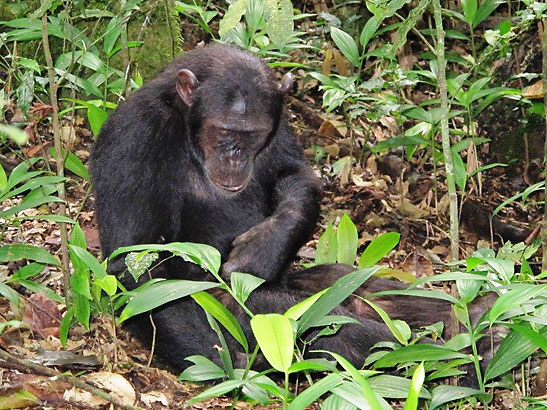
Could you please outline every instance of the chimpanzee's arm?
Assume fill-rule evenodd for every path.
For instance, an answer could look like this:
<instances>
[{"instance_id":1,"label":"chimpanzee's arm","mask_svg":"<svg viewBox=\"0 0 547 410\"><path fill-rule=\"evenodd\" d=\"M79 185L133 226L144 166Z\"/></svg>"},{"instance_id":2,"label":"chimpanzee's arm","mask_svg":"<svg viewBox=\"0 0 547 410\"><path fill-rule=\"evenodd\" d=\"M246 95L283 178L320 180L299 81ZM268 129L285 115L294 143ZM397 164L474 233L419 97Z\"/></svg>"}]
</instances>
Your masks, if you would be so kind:
<instances>
[{"instance_id":1,"label":"chimpanzee's arm","mask_svg":"<svg viewBox=\"0 0 547 410\"><path fill-rule=\"evenodd\" d=\"M287 126L282 125L276 137L275 144L265 155L260 165L267 166L273 180L272 201L274 208L272 215L263 222L253 227L235 239L233 243L233 249L223 269L225 275L235 271L247 272L263 278L268 282L276 281L294 258L298 250L313 234L319 217L319 202L321 191L321 183L306 160Z\"/></svg>"}]
</instances>

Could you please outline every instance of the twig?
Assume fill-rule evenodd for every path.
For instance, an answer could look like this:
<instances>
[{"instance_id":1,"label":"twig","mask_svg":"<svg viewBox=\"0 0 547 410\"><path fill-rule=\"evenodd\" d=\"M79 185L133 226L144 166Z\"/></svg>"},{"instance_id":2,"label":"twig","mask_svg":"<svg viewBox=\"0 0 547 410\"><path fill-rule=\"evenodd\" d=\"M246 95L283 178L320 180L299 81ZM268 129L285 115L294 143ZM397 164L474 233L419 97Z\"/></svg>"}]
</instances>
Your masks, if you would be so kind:
<instances>
[{"instance_id":1,"label":"twig","mask_svg":"<svg viewBox=\"0 0 547 410\"><path fill-rule=\"evenodd\" d=\"M38 374L56 378L62 380L66 381L74 386L79 388L105 400L125 410L144 410L142 408L122 403L121 401L115 398L101 389L91 385L78 379L73 376L66 373L60 373L55 370L49 368L29 361L27 360L18 358L5 351L0 349L0 358L4 360L9 364L13 364L20 367L34 371Z\"/></svg>"},{"instance_id":2,"label":"twig","mask_svg":"<svg viewBox=\"0 0 547 410\"><path fill-rule=\"evenodd\" d=\"M42 17L42 37L45 56L48 68L48 73L50 89L50 99L53 110L52 118L52 122L54 137L54 144L56 152L56 167L58 176L64 177L64 162L62 152L61 131L59 121L59 110L57 98L58 85L55 81L54 76L53 60L49 44L47 10ZM67 306L71 305L70 284L70 262L68 250L68 235L66 223L60 222L59 225L60 229L61 247L61 265L63 273L63 289ZM58 196L63 201L59 205L59 215L67 217L66 204L66 195L64 182L57 183ZM45 0L41 0L43 8L46 2Z\"/></svg>"},{"instance_id":3,"label":"twig","mask_svg":"<svg viewBox=\"0 0 547 410\"><path fill-rule=\"evenodd\" d=\"M546 116L545 123L546 128L544 151L544 167L547 162L547 18L543 18L542 46L543 54L542 62L543 80L543 86L544 108ZM543 221L541 235L543 246L542 269L543 271L547 270L547 172L545 175L545 199Z\"/></svg>"}]
</instances>

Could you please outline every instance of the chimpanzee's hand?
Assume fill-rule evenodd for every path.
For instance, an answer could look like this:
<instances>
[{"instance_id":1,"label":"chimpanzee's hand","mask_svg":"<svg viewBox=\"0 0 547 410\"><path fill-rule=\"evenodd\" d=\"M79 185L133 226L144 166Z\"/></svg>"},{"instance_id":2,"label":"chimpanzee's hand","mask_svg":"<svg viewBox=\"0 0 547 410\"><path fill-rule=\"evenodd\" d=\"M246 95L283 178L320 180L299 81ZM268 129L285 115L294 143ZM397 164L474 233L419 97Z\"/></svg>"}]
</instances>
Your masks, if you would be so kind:
<instances>
[{"instance_id":1,"label":"chimpanzee's hand","mask_svg":"<svg viewBox=\"0 0 547 410\"><path fill-rule=\"evenodd\" d=\"M283 257L283 245L280 238L275 237L279 232L278 219L274 216L251 228L247 231L236 238L232 243L233 248L226 263L222 267L222 276L227 280L232 272L240 272L249 273L262 278L268 281L274 279L283 267L286 258Z\"/></svg>"}]
</instances>

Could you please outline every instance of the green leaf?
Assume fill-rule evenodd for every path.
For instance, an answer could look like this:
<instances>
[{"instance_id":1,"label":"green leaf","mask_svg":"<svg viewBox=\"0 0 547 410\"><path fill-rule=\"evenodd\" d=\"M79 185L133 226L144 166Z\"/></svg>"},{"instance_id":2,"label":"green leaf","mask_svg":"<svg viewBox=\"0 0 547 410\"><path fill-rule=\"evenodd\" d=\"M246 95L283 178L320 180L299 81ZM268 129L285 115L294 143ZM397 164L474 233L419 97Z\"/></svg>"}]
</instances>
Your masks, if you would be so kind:
<instances>
[{"instance_id":1,"label":"green leaf","mask_svg":"<svg viewBox=\"0 0 547 410\"><path fill-rule=\"evenodd\" d=\"M251 293L262 284L266 281L265 280L249 274L238 272L233 272L230 276L230 283L233 290L235 294L237 299L244 303L248 298Z\"/></svg>"},{"instance_id":2,"label":"green leaf","mask_svg":"<svg viewBox=\"0 0 547 410\"><path fill-rule=\"evenodd\" d=\"M94 137L98 136L102 127L102 126L108 117L108 113L104 110L93 105L89 105L87 112L87 117Z\"/></svg>"},{"instance_id":3,"label":"green leaf","mask_svg":"<svg viewBox=\"0 0 547 410\"><path fill-rule=\"evenodd\" d=\"M19 66L24 67L31 70L36 72L37 74L41 74L41 70L40 66L36 60L31 59L22 57L18 57L15 63Z\"/></svg>"},{"instance_id":4,"label":"green leaf","mask_svg":"<svg viewBox=\"0 0 547 410\"><path fill-rule=\"evenodd\" d=\"M74 315L74 308L70 307L65 313L62 318L59 327L59 338L62 346L66 349L69 329L70 329Z\"/></svg>"},{"instance_id":5,"label":"green leaf","mask_svg":"<svg viewBox=\"0 0 547 410\"><path fill-rule=\"evenodd\" d=\"M379 306L371 302L364 298L360 298L375 310L387 326L398 342L404 345L408 344L408 340L411 336L411 332L409 326L404 322L398 321L400 324L396 325L396 321L392 321L388 314ZM402 323L405 323L403 326Z\"/></svg>"},{"instance_id":6,"label":"green leaf","mask_svg":"<svg viewBox=\"0 0 547 410\"><path fill-rule=\"evenodd\" d=\"M465 22L471 26L472 28L473 26L473 22L474 22L477 10L477 0L463 0L461 1L463 14L465 18Z\"/></svg>"},{"instance_id":7,"label":"green leaf","mask_svg":"<svg viewBox=\"0 0 547 410\"><path fill-rule=\"evenodd\" d=\"M199 292L191 295L195 302L225 327L235 340L239 342L246 352L248 352L248 343L240 324L234 315L212 295L206 292Z\"/></svg>"},{"instance_id":8,"label":"green leaf","mask_svg":"<svg viewBox=\"0 0 547 410\"><path fill-rule=\"evenodd\" d=\"M374 15L368 19L361 32L360 37L360 43L363 49L367 49L366 48L369 42L374 36L378 29L383 19L378 16Z\"/></svg>"},{"instance_id":9,"label":"green leaf","mask_svg":"<svg viewBox=\"0 0 547 410\"><path fill-rule=\"evenodd\" d=\"M18 128L9 125L1 124L0 122L0 135L4 134L5 135L6 135L19 145L22 145L26 143L28 139L28 135L23 131Z\"/></svg>"},{"instance_id":10,"label":"green leaf","mask_svg":"<svg viewBox=\"0 0 547 410\"><path fill-rule=\"evenodd\" d=\"M273 368L281 372L287 373L292 363L292 359L294 347L294 338L292 326L290 320L285 316L278 314L268 314L266 315L257 315L252 318L250 324L254 335L265 357Z\"/></svg>"},{"instance_id":11,"label":"green leaf","mask_svg":"<svg viewBox=\"0 0 547 410\"><path fill-rule=\"evenodd\" d=\"M246 13L247 5L246 6L247 0L237 0L230 5L227 11L222 19L219 24L219 35L221 38L225 38L226 34L232 29L236 27L239 22L244 14Z\"/></svg>"},{"instance_id":12,"label":"green leaf","mask_svg":"<svg viewBox=\"0 0 547 410\"><path fill-rule=\"evenodd\" d=\"M46 250L31 245L21 244L10 244L12 245L7 245L0 248L0 263L25 259L31 260L42 263L56 266L60 265L57 259Z\"/></svg>"},{"instance_id":13,"label":"green leaf","mask_svg":"<svg viewBox=\"0 0 547 410\"><path fill-rule=\"evenodd\" d=\"M339 355L335 353L331 352L326 352L334 357L341 366L350 374L351 378L359 384L362 390L362 393L366 400L372 410L383 410L383 409L377 397L366 378L346 359Z\"/></svg>"},{"instance_id":14,"label":"green leaf","mask_svg":"<svg viewBox=\"0 0 547 410\"><path fill-rule=\"evenodd\" d=\"M5 211L0 212L0 219L6 219L23 211L27 209L34 208L47 203L64 202L59 198L54 196L50 196L46 195L47 196L38 196L24 201L20 204L16 206L10 208Z\"/></svg>"},{"instance_id":15,"label":"green leaf","mask_svg":"<svg viewBox=\"0 0 547 410\"><path fill-rule=\"evenodd\" d=\"M305 408L342 382L342 376L338 374L329 374L329 375L315 383L299 394L291 403L287 408L287 410L300 410Z\"/></svg>"},{"instance_id":16,"label":"green leaf","mask_svg":"<svg viewBox=\"0 0 547 410\"><path fill-rule=\"evenodd\" d=\"M9 286L2 282L0 282L0 295L6 299L10 302L17 306L19 306L20 300L19 293L13 289Z\"/></svg>"},{"instance_id":17,"label":"green leaf","mask_svg":"<svg viewBox=\"0 0 547 410\"><path fill-rule=\"evenodd\" d=\"M120 315L119 320L120 323L132 317L141 313L147 312L168 302L205 290L214 288L220 286L212 282L207 282L180 280L163 280L148 286L144 284L130 293L133 295Z\"/></svg>"},{"instance_id":18,"label":"green leaf","mask_svg":"<svg viewBox=\"0 0 547 410\"><path fill-rule=\"evenodd\" d=\"M341 219L337 231L338 253L338 263L344 263L352 266L355 262L358 246L358 233L356 227L347 214L344 214Z\"/></svg>"},{"instance_id":19,"label":"green leaf","mask_svg":"<svg viewBox=\"0 0 547 410\"><path fill-rule=\"evenodd\" d=\"M486 382L508 371L523 361L538 349L538 345L520 332L513 330L504 338L498 349L495 353L485 372L484 378ZM544 327L540 332L541 335L545 337L547 334L547 327Z\"/></svg>"},{"instance_id":20,"label":"green leaf","mask_svg":"<svg viewBox=\"0 0 547 410\"><path fill-rule=\"evenodd\" d=\"M336 27L331 27L330 33L335 43L338 48L344 55L352 65L356 67L360 67L360 57L358 49L356 44L354 40L350 35Z\"/></svg>"},{"instance_id":21,"label":"green leaf","mask_svg":"<svg viewBox=\"0 0 547 410\"><path fill-rule=\"evenodd\" d=\"M1 164L0 165L0 192L1 192L6 188L7 184L7 176L5 171Z\"/></svg>"},{"instance_id":22,"label":"green leaf","mask_svg":"<svg viewBox=\"0 0 547 410\"><path fill-rule=\"evenodd\" d=\"M73 293L73 302L74 316L85 328L89 330L90 308L89 300L88 298L77 293Z\"/></svg>"},{"instance_id":23,"label":"green leaf","mask_svg":"<svg viewBox=\"0 0 547 410\"><path fill-rule=\"evenodd\" d=\"M332 264L337 262L338 245L335 232L332 223L329 223L325 231L321 236L318 241L316 252L315 260L315 264Z\"/></svg>"},{"instance_id":24,"label":"green leaf","mask_svg":"<svg viewBox=\"0 0 547 410\"><path fill-rule=\"evenodd\" d=\"M547 337L546 337L533 329L532 328L529 323L525 324L511 324L507 326L525 336L537 346L540 347L547 355Z\"/></svg>"},{"instance_id":25,"label":"green leaf","mask_svg":"<svg viewBox=\"0 0 547 410\"><path fill-rule=\"evenodd\" d=\"M400 239L400 234L395 232L388 232L374 238L364 251L359 262L359 268L369 267L373 266L392 251L397 245Z\"/></svg>"},{"instance_id":26,"label":"green leaf","mask_svg":"<svg viewBox=\"0 0 547 410\"><path fill-rule=\"evenodd\" d=\"M198 355L193 355L184 359L195 364L188 367L179 375L178 380L197 382L220 379L226 376L225 372L218 366L206 357Z\"/></svg>"},{"instance_id":27,"label":"green leaf","mask_svg":"<svg viewBox=\"0 0 547 410\"><path fill-rule=\"evenodd\" d=\"M496 300L489 313L489 318L490 324L494 323L496 319L504 313L523 304L527 301L539 295L544 295L547 290L547 284L543 285L529 285L522 289L509 290L508 292L503 294Z\"/></svg>"},{"instance_id":28,"label":"green leaf","mask_svg":"<svg viewBox=\"0 0 547 410\"><path fill-rule=\"evenodd\" d=\"M104 38L104 51L107 56L109 56L113 49L122 31L122 21L119 16L114 16L109 22L106 28Z\"/></svg>"},{"instance_id":29,"label":"green leaf","mask_svg":"<svg viewBox=\"0 0 547 410\"><path fill-rule=\"evenodd\" d=\"M417 344L415 345L409 345L388 353L375 362L374 368L391 367L400 363L426 361L431 361L446 360L460 358L467 358L467 355L442 346L426 344Z\"/></svg>"},{"instance_id":30,"label":"green leaf","mask_svg":"<svg viewBox=\"0 0 547 410\"><path fill-rule=\"evenodd\" d=\"M483 21L492 14L493 11L496 10L499 5L505 2L502 0L484 0L481 5L477 11L473 20L473 25L472 23L473 28L476 27Z\"/></svg>"},{"instance_id":31,"label":"green leaf","mask_svg":"<svg viewBox=\"0 0 547 410\"><path fill-rule=\"evenodd\" d=\"M109 274L95 281L95 283L110 297L115 295L117 290L117 280L115 276Z\"/></svg>"},{"instance_id":32,"label":"green leaf","mask_svg":"<svg viewBox=\"0 0 547 410\"><path fill-rule=\"evenodd\" d=\"M88 299L91 299L90 286L89 269L80 269L76 268L70 278L70 284L72 291Z\"/></svg>"},{"instance_id":33,"label":"green leaf","mask_svg":"<svg viewBox=\"0 0 547 410\"><path fill-rule=\"evenodd\" d=\"M403 410L416 410L418 407L418 401L420 393L425 377L424 365L422 361L414 372L412 377L411 386L407 399L404 406Z\"/></svg>"},{"instance_id":34,"label":"green leaf","mask_svg":"<svg viewBox=\"0 0 547 410\"><path fill-rule=\"evenodd\" d=\"M69 249L85 264L85 266L91 269L95 275L97 279L102 279L108 274L104 268L97 260L94 256L85 249L78 246L73 245L69 245Z\"/></svg>"},{"instance_id":35,"label":"green leaf","mask_svg":"<svg viewBox=\"0 0 547 410\"><path fill-rule=\"evenodd\" d=\"M218 273L221 263L221 256L218 250L211 246L203 244L191 243L174 242L169 244L143 244L124 247L119 248L112 253L109 257L110 260L123 253L138 251L146 251L169 252L176 256L180 256L185 260L197 264L211 273L218 279Z\"/></svg>"},{"instance_id":36,"label":"green leaf","mask_svg":"<svg viewBox=\"0 0 547 410\"><path fill-rule=\"evenodd\" d=\"M407 398L412 385L410 379L398 376L383 374L382 374L368 378L368 381L374 392L382 397L397 399ZM430 394L426 389L422 388L419 391L419 398L428 399L432 399Z\"/></svg>"},{"instance_id":37,"label":"green leaf","mask_svg":"<svg viewBox=\"0 0 547 410\"><path fill-rule=\"evenodd\" d=\"M290 39L294 31L293 9L291 0L279 0L277 7L275 7L266 22L266 29L269 39L281 50Z\"/></svg>"},{"instance_id":38,"label":"green leaf","mask_svg":"<svg viewBox=\"0 0 547 410\"><path fill-rule=\"evenodd\" d=\"M466 397L480 395L489 396L478 390L475 389L464 387L446 385L442 385L435 388L432 392L432 398L429 409L433 410L446 403L457 400L460 400Z\"/></svg>"},{"instance_id":39,"label":"green leaf","mask_svg":"<svg viewBox=\"0 0 547 410\"><path fill-rule=\"evenodd\" d=\"M297 320L325 293L329 290L327 288L309 297L295 305L289 308L284 314L284 316L290 319Z\"/></svg>"},{"instance_id":40,"label":"green leaf","mask_svg":"<svg viewBox=\"0 0 547 410\"><path fill-rule=\"evenodd\" d=\"M82 178L87 181L91 181L90 180L89 172L87 168L77 156L71 152L67 150L63 150L64 166L76 175ZM55 157L56 153L55 148L51 148L50 151L51 155Z\"/></svg>"},{"instance_id":41,"label":"green leaf","mask_svg":"<svg viewBox=\"0 0 547 410\"><path fill-rule=\"evenodd\" d=\"M44 269L45 265L41 263L32 262L18 269L15 274L8 278L8 281L17 283L18 281L28 279L32 277L40 274Z\"/></svg>"},{"instance_id":42,"label":"green leaf","mask_svg":"<svg viewBox=\"0 0 547 410\"><path fill-rule=\"evenodd\" d=\"M458 153L452 152L452 157L454 174L454 178L457 185L461 190L465 189L467 178L467 173L466 166L461 157Z\"/></svg>"},{"instance_id":43,"label":"green leaf","mask_svg":"<svg viewBox=\"0 0 547 410\"><path fill-rule=\"evenodd\" d=\"M217 397L223 395L236 389L242 386L248 382L240 380L228 380L223 382L208 389L194 397L185 403L185 407L188 407L210 397Z\"/></svg>"},{"instance_id":44,"label":"green leaf","mask_svg":"<svg viewBox=\"0 0 547 410\"><path fill-rule=\"evenodd\" d=\"M298 336L302 335L305 331L314 326L343 301L365 282L368 278L378 271L378 268L365 268L350 273L339 279L329 288L327 292L320 297L302 316L298 323Z\"/></svg>"}]
</instances>

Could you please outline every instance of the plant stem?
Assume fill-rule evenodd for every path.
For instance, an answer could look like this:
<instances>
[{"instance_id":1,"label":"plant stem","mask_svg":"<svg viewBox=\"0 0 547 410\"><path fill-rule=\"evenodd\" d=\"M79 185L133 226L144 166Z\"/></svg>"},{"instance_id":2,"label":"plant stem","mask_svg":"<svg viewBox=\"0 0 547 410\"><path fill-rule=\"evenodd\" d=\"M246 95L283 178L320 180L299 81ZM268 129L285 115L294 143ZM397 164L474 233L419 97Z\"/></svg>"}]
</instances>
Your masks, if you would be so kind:
<instances>
[{"instance_id":1,"label":"plant stem","mask_svg":"<svg viewBox=\"0 0 547 410\"><path fill-rule=\"evenodd\" d=\"M441 104L441 133L443 152L445 163L445 169L448 193L450 204L450 230L451 252L451 260L456 262L459 258L459 234L458 211L458 202L454 176L454 172L450 140L448 121L449 108L447 92L446 75L445 71L446 67L446 62L444 52L444 45L445 33L443 29L440 0L433 0L434 16L437 32L437 38L436 51L438 62L438 82Z\"/></svg>"},{"instance_id":2,"label":"plant stem","mask_svg":"<svg viewBox=\"0 0 547 410\"><path fill-rule=\"evenodd\" d=\"M53 110L52 119L52 123L54 138L54 144L56 152L56 167L58 176L64 177L64 162L62 149L61 132L58 113L59 109L57 97L58 85L54 80L53 60L49 43L47 10L42 17L42 37L45 57L47 66L50 90L50 99ZM68 239L67 224L59 222L61 245L61 268L63 275L63 288L67 309L71 305L70 282L70 262L68 248ZM58 214L62 216L67 216L66 205L66 195L64 182L57 183L58 196L63 202L59 202ZM41 4L43 7L47 1L41 0Z\"/></svg>"},{"instance_id":3,"label":"plant stem","mask_svg":"<svg viewBox=\"0 0 547 410\"><path fill-rule=\"evenodd\" d=\"M465 305L465 313L466 323L465 325L471 337L471 344L473 355L473 362L475 367L476 377L479 384L480 391L484 391L484 382L482 376L480 365L479 357L474 330L472 326L470 317L468 307L469 306Z\"/></svg>"},{"instance_id":4,"label":"plant stem","mask_svg":"<svg viewBox=\"0 0 547 410\"><path fill-rule=\"evenodd\" d=\"M542 47L543 51L542 67L543 75L543 89L545 120L546 129L544 151L544 168L547 164L547 18L543 18L543 43ZM543 271L547 270L547 172L545 175L545 187L544 196L545 200L543 222L541 232L543 247L542 269Z\"/></svg>"}]
</instances>

